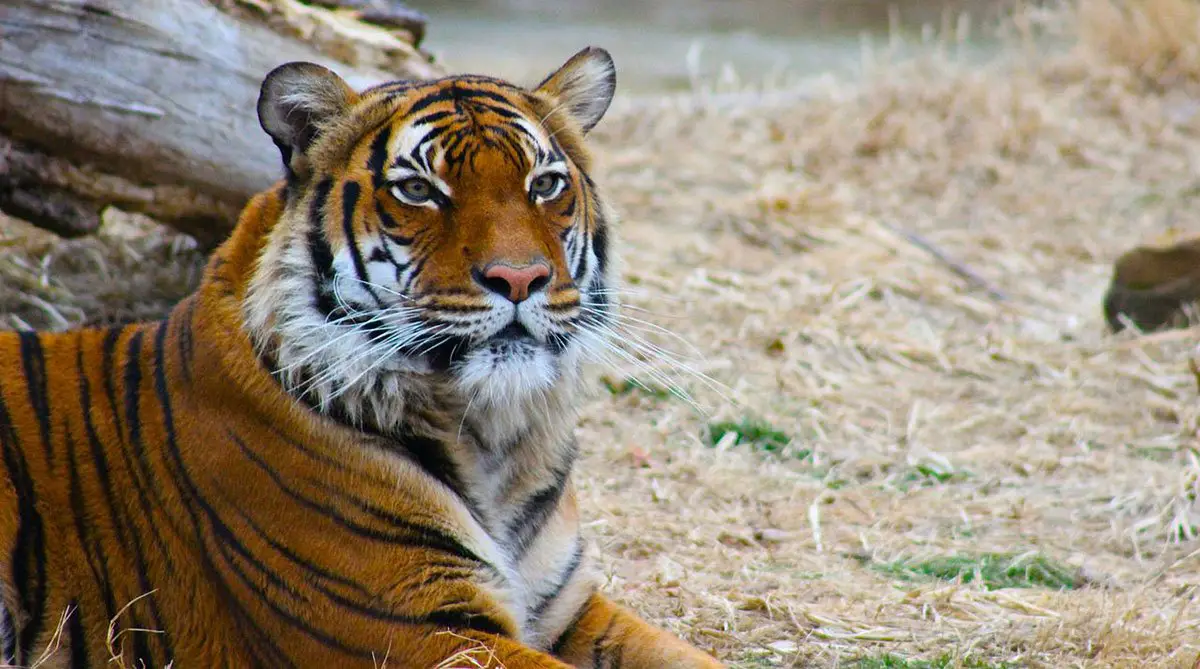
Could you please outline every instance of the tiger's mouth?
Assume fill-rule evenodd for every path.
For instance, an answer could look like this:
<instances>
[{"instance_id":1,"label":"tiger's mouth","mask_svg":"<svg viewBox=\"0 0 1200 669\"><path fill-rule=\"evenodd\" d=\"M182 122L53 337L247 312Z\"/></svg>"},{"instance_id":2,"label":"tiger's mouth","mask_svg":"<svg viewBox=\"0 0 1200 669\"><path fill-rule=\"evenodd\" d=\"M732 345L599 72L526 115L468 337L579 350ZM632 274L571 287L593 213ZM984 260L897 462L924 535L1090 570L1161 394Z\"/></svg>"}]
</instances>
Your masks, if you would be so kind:
<instances>
[{"instance_id":1,"label":"tiger's mouth","mask_svg":"<svg viewBox=\"0 0 1200 669\"><path fill-rule=\"evenodd\" d=\"M538 338L525 324L515 319L500 330L480 341L471 348L486 351L498 357L510 356L516 358L526 357L533 353L542 351L552 354L560 354L565 344L563 336L548 332L544 338Z\"/></svg>"},{"instance_id":2,"label":"tiger's mouth","mask_svg":"<svg viewBox=\"0 0 1200 669\"><path fill-rule=\"evenodd\" d=\"M484 343L501 344L512 342L522 342L537 345L543 344L538 341L525 325L515 319L502 329L484 340Z\"/></svg>"},{"instance_id":3,"label":"tiger's mouth","mask_svg":"<svg viewBox=\"0 0 1200 669\"><path fill-rule=\"evenodd\" d=\"M563 353L568 343L569 335L547 332L540 338L515 316L511 321L493 333L480 336L461 335L447 338L434 347L426 349L426 355L435 368L447 369L473 358L478 359L487 358L493 365L514 364L518 365L543 356L554 358Z\"/></svg>"}]
</instances>

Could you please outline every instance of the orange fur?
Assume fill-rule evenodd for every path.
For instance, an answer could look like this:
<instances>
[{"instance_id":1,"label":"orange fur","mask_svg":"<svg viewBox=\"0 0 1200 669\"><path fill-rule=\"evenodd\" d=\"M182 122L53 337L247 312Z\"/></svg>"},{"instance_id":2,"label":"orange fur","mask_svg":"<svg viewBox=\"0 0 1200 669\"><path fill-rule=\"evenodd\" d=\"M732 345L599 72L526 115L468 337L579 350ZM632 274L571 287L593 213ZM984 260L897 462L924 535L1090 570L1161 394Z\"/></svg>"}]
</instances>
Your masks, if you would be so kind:
<instances>
[{"instance_id":1,"label":"orange fur","mask_svg":"<svg viewBox=\"0 0 1200 669\"><path fill-rule=\"evenodd\" d=\"M327 272L359 272L355 251L382 247L385 232L408 240L421 265L399 304L357 316L366 321L419 304L430 315L510 308L480 285L478 268L545 262L553 273L540 308L562 315L563 340L583 326L576 312L607 270L599 250L571 258L563 236L575 229L595 246L605 242L602 206L588 179L582 136L597 118L606 57L585 51L534 92L478 77L386 86L357 95L313 66L288 69L264 86L263 124L283 148L290 179L251 199L232 235L214 254L198 290L160 322L54 334L0 333L0 439L4 469L0 491L0 570L17 663L37 658L52 639L56 620L70 610L58 656L65 666L107 667L111 651L129 667L375 667L434 667L461 652L492 667L720 667L718 662L597 594L578 539L578 513L571 483L573 376L562 370L540 394L551 414L534 416L518 393L476 411L456 384L457 367L388 371L369 366L362 395L325 397L289 385L281 370L304 368L288 356L288 337L306 338L313 330L289 329L287 308L303 311L324 298L335 309L314 327L343 327L347 339L364 335L356 322L340 326L337 319L358 308L341 293L358 285L338 277L296 300L309 275L288 272L331 255ZM462 142L481 142L460 165L449 148L437 174L453 192L452 207L398 202L378 171L385 141L404 133L417 105L430 102L421 114L447 113L442 124L462 123ZM526 197L529 164L510 146L479 138L509 123L513 113L559 139L571 192L552 200ZM501 105L499 112L446 97L456 86ZM295 281L296 290L277 290L276 280ZM486 347L490 334L461 340Z\"/></svg>"}]
</instances>

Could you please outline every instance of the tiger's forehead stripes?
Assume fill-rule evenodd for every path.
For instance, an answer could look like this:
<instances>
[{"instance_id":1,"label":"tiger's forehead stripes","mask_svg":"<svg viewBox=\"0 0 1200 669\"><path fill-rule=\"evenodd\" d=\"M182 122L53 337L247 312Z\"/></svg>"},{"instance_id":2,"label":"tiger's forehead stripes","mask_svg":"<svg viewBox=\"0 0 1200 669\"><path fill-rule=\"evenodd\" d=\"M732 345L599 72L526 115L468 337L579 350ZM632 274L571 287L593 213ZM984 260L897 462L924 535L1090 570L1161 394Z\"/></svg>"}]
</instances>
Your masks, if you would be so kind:
<instances>
[{"instance_id":1,"label":"tiger's forehead stripes","mask_svg":"<svg viewBox=\"0 0 1200 669\"><path fill-rule=\"evenodd\" d=\"M379 186L384 179L394 178L394 170L398 169L428 177L437 175L437 162L470 166L476 153L485 147L496 150L515 168L529 170L565 160L565 154L538 116L526 93L485 77L460 80L427 84L398 84L371 90L374 95L364 96L366 109L357 110L360 117L376 119L378 129L371 145L368 167Z\"/></svg>"}]
</instances>

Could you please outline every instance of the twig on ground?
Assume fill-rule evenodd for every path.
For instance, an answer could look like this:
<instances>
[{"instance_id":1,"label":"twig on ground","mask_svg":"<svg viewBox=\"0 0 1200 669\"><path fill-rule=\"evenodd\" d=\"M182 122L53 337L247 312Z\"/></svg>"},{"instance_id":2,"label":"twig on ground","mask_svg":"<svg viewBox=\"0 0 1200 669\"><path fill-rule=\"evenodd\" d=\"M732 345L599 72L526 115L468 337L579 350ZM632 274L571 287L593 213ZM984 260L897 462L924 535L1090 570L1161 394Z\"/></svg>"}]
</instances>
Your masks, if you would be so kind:
<instances>
[{"instance_id":1,"label":"twig on ground","mask_svg":"<svg viewBox=\"0 0 1200 669\"><path fill-rule=\"evenodd\" d=\"M996 301L1004 302L1010 300L1007 296L978 274L950 256L926 239L918 234L898 227L886 222L880 222L884 227L927 253L973 287L982 291Z\"/></svg>"}]
</instances>

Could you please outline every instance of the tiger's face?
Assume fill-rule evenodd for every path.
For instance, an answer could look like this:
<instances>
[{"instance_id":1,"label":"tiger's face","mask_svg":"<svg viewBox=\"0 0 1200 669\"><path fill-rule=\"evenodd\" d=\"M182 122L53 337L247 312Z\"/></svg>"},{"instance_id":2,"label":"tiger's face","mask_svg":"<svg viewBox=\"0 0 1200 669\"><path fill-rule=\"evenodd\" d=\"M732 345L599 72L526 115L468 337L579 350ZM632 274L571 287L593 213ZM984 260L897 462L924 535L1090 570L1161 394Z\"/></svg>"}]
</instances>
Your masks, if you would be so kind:
<instances>
[{"instance_id":1,"label":"tiger's face","mask_svg":"<svg viewBox=\"0 0 1200 669\"><path fill-rule=\"evenodd\" d=\"M279 147L288 169L287 203L281 222L273 229L249 292L247 320L259 344L272 350L277 373L295 391L320 405L346 398L342 410L354 414L367 410L354 405L382 401L399 374L448 373L470 400L493 404L517 401L547 390L577 367L593 324L602 323L610 309L609 220L590 177L582 137L606 112L615 86L614 65L605 51L590 48L579 53L531 91L491 78L464 76L429 82L395 82L356 93L330 71L311 64L286 64L266 77L259 105L260 121Z\"/></svg>"}]
</instances>

